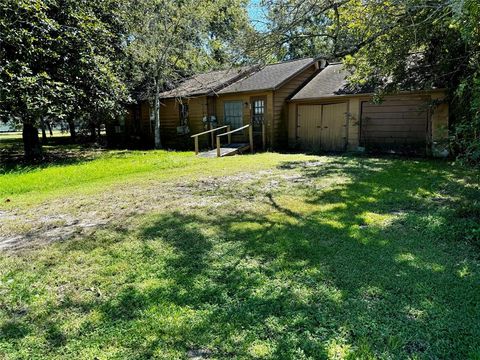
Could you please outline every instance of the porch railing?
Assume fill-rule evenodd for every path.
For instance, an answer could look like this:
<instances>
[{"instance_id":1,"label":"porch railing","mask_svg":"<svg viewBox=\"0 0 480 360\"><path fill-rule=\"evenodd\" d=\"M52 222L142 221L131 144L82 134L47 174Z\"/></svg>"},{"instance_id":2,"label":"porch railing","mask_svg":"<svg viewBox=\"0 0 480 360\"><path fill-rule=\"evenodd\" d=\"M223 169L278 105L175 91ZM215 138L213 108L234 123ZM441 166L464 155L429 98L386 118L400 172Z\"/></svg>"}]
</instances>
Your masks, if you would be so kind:
<instances>
[{"instance_id":1,"label":"porch railing","mask_svg":"<svg viewBox=\"0 0 480 360\"><path fill-rule=\"evenodd\" d=\"M238 128L230 131L230 130L222 134L217 135L216 146L217 144L217 157L221 157L221 137L224 136L228 136L228 143L231 143L231 135L234 133L242 131L247 128L249 129L249 144L250 150L253 154L253 128L252 124L249 124Z\"/></svg>"},{"instance_id":2,"label":"porch railing","mask_svg":"<svg viewBox=\"0 0 480 360\"><path fill-rule=\"evenodd\" d=\"M215 132L226 128L227 132L221 135L224 135L230 132L230 125L224 125L226 126L222 126L211 129L197 134L192 135L191 138L194 138L195 146L195 154L198 155L199 151L199 136L205 135L211 133L215 133ZM231 141L231 135L232 134L228 135L228 140L230 144Z\"/></svg>"}]
</instances>

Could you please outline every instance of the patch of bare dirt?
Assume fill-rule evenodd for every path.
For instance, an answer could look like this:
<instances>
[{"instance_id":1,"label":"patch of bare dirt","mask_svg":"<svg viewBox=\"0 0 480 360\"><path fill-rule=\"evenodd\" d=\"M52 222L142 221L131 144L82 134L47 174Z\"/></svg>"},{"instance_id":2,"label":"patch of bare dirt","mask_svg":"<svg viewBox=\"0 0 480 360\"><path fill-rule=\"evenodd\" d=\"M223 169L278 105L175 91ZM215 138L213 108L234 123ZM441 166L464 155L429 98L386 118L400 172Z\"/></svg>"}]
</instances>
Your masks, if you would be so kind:
<instances>
[{"instance_id":1,"label":"patch of bare dirt","mask_svg":"<svg viewBox=\"0 0 480 360\"><path fill-rule=\"evenodd\" d=\"M290 167L254 172L245 172L229 176L216 176L206 177L196 180L188 179L172 182L165 182L150 180L135 184L117 184L109 190L92 195L80 195L69 198L52 199L28 210L16 209L9 211L0 211L0 251L7 251L23 249L58 241L64 241L77 236L85 236L102 228L121 225L128 227L129 219L152 212L173 211L187 212L193 209L204 208L208 211L239 211L260 206L272 206L268 199L275 193L287 194L298 189L308 188L318 190L330 185L330 181L324 178L320 181L302 171L303 167L323 167L324 162L310 162L301 166Z\"/></svg>"},{"instance_id":2,"label":"patch of bare dirt","mask_svg":"<svg viewBox=\"0 0 480 360\"><path fill-rule=\"evenodd\" d=\"M109 191L93 195L83 196L78 195L68 199L57 199L46 202L32 209L7 211L0 211L0 251L17 250L69 239L76 236L84 236L104 227L125 224L129 218L152 212L171 211L186 211L197 208L221 209L235 201L242 202L242 206L254 206L254 200L288 187L309 184L312 180L298 173L277 171L261 171L253 173L243 173L230 176L203 178L199 180L183 180L179 182L166 182L150 181L134 185L117 185Z\"/></svg>"}]
</instances>

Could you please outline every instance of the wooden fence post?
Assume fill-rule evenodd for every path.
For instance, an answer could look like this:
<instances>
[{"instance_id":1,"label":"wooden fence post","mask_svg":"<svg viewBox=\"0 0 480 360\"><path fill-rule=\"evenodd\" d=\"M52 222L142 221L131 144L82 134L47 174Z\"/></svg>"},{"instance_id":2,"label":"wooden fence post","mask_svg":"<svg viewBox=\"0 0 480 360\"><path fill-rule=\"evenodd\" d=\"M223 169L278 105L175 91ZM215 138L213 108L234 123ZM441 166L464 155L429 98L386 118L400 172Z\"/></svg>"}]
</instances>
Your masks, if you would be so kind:
<instances>
[{"instance_id":1,"label":"wooden fence post","mask_svg":"<svg viewBox=\"0 0 480 360\"><path fill-rule=\"evenodd\" d=\"M226 135L228 136L228 143L231 144L231 134ZM227 125L227 132L230 132L231 130L231 126L229 125Z\"/></svg>"},{"instance_id":2,"label":"wooden fence post","mask_svg":"<svg viewBox=\"0 0 480 360\"><path fill-rule=\"evenodd\" d=\"M198 155L199 153L199 139L197 135L195 138L195 154Z\"/></svg>"},{"instance_id":3,"label":"wooden fence post","mask_svg":"<svg viewBox=\"0 0 480 360\"><path fill-rule=\"evenodd\" d=\"M217 145L216 143L217 147L217 157L221 157L221 152L220 147L221 149L221 143L220 138L221 137L217 136L216 141Z\"/></svg>"}]
</instances>

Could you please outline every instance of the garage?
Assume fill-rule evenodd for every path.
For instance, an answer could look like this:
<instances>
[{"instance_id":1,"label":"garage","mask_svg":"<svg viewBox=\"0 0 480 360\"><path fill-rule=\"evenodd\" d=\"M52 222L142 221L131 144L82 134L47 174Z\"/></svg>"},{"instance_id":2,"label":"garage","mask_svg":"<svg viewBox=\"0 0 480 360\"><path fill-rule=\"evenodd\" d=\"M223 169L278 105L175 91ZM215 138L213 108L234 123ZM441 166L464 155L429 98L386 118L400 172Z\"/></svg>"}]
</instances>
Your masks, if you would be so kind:
<instances>
[{"instance_id":1,"label":"garage","mask_svg":"<svg viewBox=\"0 0 480 360\"><path fill-rule=\"evenodd\" d=\"M290 148L309 151L343 151L411 154L444 157L449 154L448 123L448 106L445 89L433 89L409 91L401 91L395 94L383 96L381 103L373 103L374 89L357 87L348 84L347 79L349 74L340 62L323 68L288 100L288 115L287 119L288 143Z\"/></svg>"},{"instance_id":2,"label":"garage","mask_svg":"<svg viewBox=\"0 0 480 360\"><path fill-rule=\"evenodd\" d=\"M297 139L300 146L303 149L315 151L317 150L326 151L344 151L346 146L346 116L348 107L347 103L339 103L335 104L325 104L303 105L298 105L297 124Z\"/></svg>"},{"instance_id":3,"label":"garage","mask_svg":"<svg viewBox=\"0 0 480 360\"><path fill-rule=\"evenodd\" d=\"M371 151L425 154L427 143L428 121L428 99L422 98L399 98L401 97L387 100L379 104L375 104L367 101L361 101L360 145Z\"/></svg>"}]
</instances>

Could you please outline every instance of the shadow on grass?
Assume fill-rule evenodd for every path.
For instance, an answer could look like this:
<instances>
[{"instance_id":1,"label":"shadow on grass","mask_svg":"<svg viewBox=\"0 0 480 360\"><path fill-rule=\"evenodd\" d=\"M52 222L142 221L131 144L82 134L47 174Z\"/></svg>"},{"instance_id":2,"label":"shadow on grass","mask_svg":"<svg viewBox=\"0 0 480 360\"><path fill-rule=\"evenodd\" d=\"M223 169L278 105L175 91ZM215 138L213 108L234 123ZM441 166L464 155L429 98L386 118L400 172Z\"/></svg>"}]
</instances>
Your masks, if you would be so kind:
<instances>
[{"instance_id":1,"label":"shadow on grass","mask_svg":"<svg viewBox=\"0 0 480 360\"><path fill-rule=\"evenodd\" d=\"M40 161L30 162L25 161L23 143L21 138L1 139L0 150L0 173L15 172L22 172L55 165L69 165L81 163L95 159L98 155L98 151L103 149L99 145L86 142L84 143L78 143L72 142L71 138L67 136L59 136L49 138L48 142L43 145L44 158Z\"/></svg>"},{"instance_id":2,"label":"shadow on grass","mask_svg":"<svg viewBox=\"0 0 480 360\"><path fill-rule=\"evenodd\" d=\"M285 163L280 166L285 170L300 171L304 177L317 180L340 174L345 175L349 180L324 189L307 188L293 201L280 193L266 193L260 210L224 207L211 211L170 212L149 217L135 232L113 232L114 242L102 242L101 234L87 242L88 252L103 250L109 264L120 264L123 271L105 276L110 282L115 275L123 279L111 294L94 299L72 301L51 309L47 317L79 308L84 313L98 312L102 320L97 325L85 325L74 337L86 342L121 344L130 358L144 358L173 349L184 355L190 349L209 349L215 357L323 358L347 354L351 358L394 357L447 358L464 358L478 356L480 351L479 273L471 265L475 260L471 245L464 242L465 218L457 217L459 206L465 206L479 195L478 189L458 181L458 174L447 165L428 162L374 161L347 158L327 163ZM63 346L69 337L59 331L50 342L55 346ZM13 341L28 334L14 329L4 334ZM64 251L82 251L82 242L72 242ZM45 318L34 319L34 326L40 327ZM437 199L435 193L447 195Z\"/></svg>"}]
</instances>

